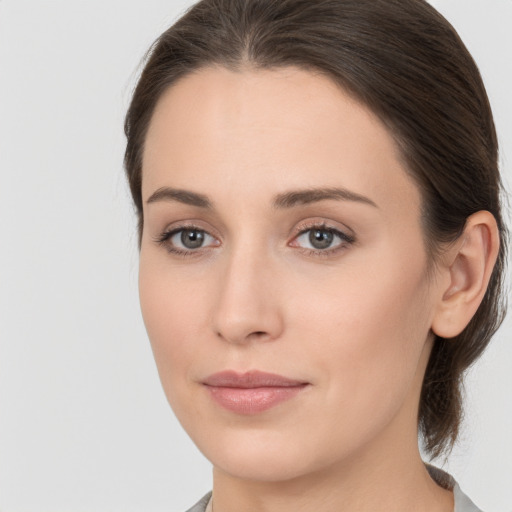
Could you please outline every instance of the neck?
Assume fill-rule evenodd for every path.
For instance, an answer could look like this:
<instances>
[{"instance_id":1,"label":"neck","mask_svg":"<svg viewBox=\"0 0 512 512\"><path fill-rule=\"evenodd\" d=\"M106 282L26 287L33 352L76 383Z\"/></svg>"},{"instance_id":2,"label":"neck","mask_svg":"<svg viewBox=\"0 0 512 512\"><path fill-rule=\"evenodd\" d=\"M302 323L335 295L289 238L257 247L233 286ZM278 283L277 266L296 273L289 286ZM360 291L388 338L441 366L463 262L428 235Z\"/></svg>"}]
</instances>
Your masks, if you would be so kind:
<instances>
[{"instance_id":1,"label":"neck","mask_svg":"<svg viewBox=\"0 0 512 512\"><path fill-rule=\"evenodd\" d=\"M453 493L438 486L429 475L417 449L415 457L384 457L374 460L362 454L353 457L351 461L310 474L279 482L265 482L240 479L228 474L217 468L214 469L213 512L239 512L243 511L260 512L324 512L340 511L361 512L409 512L413 510L420 512L454 512Z\"/></svg>"}]
</instances>

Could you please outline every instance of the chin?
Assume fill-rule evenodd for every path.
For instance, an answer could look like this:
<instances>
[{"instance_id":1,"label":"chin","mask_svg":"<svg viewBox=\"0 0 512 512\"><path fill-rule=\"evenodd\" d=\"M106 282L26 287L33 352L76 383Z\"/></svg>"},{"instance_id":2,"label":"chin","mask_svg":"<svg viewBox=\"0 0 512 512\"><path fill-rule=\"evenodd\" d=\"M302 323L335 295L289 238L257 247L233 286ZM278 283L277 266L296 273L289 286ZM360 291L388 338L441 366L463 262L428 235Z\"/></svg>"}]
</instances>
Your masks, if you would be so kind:
<instances>
[{"instance_id":1,"label":"chin","mask_svg":"<svg viewBox=\"0 0 512 512\"><path fill-rule=\"evenodd\" d=\"M194 439L198 447L215 468L232 477L246 480L264 482L276 482L291 481L307 474L315 473L333 462L330 458L333 452L323 455L313 446L307 446L303 440L295 439L288 434L252 431L241 434L233 432L224 436L215 436L216 441L213 445L210 439L203 443L201 439Z\"/></svg>"},{"instance_id":2,"label":"chin","mask_svg":"<svg viewBox=\"0 0 512 512\"><path fill-rule=\"evenodd\" d=\"M237 453L224 454L217 457L213 456L210 460L215 468L235 478L245 480L256 482L275 482L292 481L312 471L302 464L296 458L284 457L279 453L260 453L252 452L254 453L248 453L244 450Z\"/></svg>"}]
</instances>

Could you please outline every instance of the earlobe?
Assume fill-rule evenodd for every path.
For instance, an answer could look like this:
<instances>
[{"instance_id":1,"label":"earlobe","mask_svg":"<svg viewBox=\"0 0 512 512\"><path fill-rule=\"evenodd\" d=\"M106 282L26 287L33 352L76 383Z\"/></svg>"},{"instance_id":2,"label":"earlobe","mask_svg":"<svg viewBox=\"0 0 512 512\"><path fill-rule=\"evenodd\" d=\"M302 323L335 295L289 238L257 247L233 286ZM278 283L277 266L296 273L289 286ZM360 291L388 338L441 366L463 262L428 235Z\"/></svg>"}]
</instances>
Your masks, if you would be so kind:
<instances>
[{"instance_id":1,"label":"earlobe","mask_svg":"<svg viewBox=\"0 0 512 512\"><path fill-rule=\"evenodd\" d=\"M463 234L447 252L444 258L445 262L440 270L447 277L438 281L444 283L443 287L440 291L440 298L436 308L432 324L432 332L444 338L453 338L462 332L476 312L485 294L497 257L499 249L499 234L495 218L489 211L480 211L468 217Z\"/></svg>"}]
</instances>

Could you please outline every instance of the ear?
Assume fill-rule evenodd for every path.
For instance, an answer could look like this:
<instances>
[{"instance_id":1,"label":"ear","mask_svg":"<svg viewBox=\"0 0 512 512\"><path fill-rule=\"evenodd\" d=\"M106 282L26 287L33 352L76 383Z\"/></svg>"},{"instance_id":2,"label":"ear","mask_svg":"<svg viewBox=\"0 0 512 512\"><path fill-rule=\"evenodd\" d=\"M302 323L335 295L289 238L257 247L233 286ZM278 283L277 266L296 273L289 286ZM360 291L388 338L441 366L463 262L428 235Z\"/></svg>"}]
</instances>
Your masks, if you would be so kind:
<instances>
[{"instance_id":1,"label":"ear","mask_svg":"<svg viewBox=\"0 0 512 512\"><path fill-rule=\"evenodd\" d=\"M437 282L441 284L440 298L434 312L432 331L443 338L451 338L460 334L470 321L476 312L485 294L497 257L499 249L499 234L496 221L493 215L487 211L480 211L468 217L464 231L457 241L444 255L438 271L442 274Z\"/></svg>"}]
</instances>

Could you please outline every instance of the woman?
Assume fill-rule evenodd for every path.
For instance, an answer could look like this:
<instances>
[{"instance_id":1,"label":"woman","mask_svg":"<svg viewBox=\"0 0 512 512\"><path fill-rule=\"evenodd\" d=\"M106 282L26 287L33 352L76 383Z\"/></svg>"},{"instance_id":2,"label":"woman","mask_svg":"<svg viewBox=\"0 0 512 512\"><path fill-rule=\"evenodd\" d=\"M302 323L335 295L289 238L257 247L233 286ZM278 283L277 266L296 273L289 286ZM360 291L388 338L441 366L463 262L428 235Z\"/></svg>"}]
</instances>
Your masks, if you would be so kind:
<instances>
[{"instance_id":1,"label":"woman","mask_svg":"<svg viewBox=\"0 0 512 512\"><path fill-rule=\"evenodd\" d=\"M155 42L126 117L126 170L139 218L141 307L165 393L180 422L214 468L214 490L190 510L239 511L478 511L449 475L423 463L417 441L431 457L447 453L457 437L462 411L460 387L464 371L480 356L503 318L502 289L506 239L500 208L496 134L486 93L474 62L452 27L424 0L202 0Z\"/></svg>"}]
</instances>

